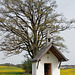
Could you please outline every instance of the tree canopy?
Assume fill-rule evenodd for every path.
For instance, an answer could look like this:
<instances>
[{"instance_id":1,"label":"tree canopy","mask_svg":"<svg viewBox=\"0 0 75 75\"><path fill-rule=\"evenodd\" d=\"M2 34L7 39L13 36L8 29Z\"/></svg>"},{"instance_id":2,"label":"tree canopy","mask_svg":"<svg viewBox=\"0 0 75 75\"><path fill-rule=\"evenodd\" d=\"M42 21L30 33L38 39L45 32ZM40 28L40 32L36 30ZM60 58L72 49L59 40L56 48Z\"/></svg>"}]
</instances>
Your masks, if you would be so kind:
<instances>
[{"instance_id":1,"label":"tree canopy","mask_svg":"<svg viewBox=\"0 0 75 75\"><path fill-rule=\"evenodd\" d=\"M61 42L65 40L64 39L58 35L57 34L62 31L64 31L70 28L72 22L67 21L62 15L57 13L56 11L55 13L56 6L57 8L56 1L52 0L1 0L0 3L0 30L3 34L1 35L4 35L3 41L0 44L0 50L3 51L7 52L9 54L18 54L22 52L22 51L26 51L31 58L35 58L34 57L41 49L42 48L46 45L46 31L44 34L44 30L45 32L47 28L50 30L50 34L53 40L53 42L59 49L60 47L60 50L64 49L67 47Z\"/></svg>"}]
</instances>

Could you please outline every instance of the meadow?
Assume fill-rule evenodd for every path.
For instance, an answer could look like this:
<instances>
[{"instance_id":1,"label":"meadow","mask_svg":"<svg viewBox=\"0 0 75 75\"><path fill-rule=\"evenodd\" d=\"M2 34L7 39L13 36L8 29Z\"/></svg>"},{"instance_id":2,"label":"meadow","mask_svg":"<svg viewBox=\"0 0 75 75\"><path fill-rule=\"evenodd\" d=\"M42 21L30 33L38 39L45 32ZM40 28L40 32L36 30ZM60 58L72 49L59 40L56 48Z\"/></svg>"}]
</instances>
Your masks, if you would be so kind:
<instances>
[{"instance_id":1,"label":"meadow","mask_svg":"<svg viewBox=\"0 0 75 75\"><path fill-rule=\"evenodd\" d=\"M23 74L25 71L20 68L16 67L8 66L0 66L0 75L23 75Z\"/></svg>"},{"instance_id":2,"label":"meadow","mask_svg":"<svg viewBox=\"0 0 75 75\"><path fill-rule=\"evenodd\" d=\"M0 66L0 75L32 75L30 74L26 74L25 71L20 68L16 67L8 66ZM75 75L75 69L61 69L60 71L60 75Z\"/></svg>"},{"instance_id":3,"label":"meadow","mask_svg":"<svg viewBox=\"0 0 75 75\"><path fill-rule=\"evenodd\" d=\"M75 75L75 69L61 69L60 71L60 75Z\"/></svg>"}]
</instances>

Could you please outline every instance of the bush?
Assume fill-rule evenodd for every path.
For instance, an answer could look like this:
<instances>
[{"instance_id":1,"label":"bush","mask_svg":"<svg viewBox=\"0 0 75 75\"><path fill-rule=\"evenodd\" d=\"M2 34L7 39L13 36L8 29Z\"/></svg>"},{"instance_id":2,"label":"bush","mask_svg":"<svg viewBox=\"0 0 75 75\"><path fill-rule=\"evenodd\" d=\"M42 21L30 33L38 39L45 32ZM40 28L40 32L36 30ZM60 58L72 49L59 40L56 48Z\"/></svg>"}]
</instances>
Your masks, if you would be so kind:
<instances>
[{"instance_id":1,"label":"bush","mask_svg":"<svg viewBox=\"0 0 75 75\"><path fill-rule=\"evenodd\" d=\"M32 63L30 59L27 59L27 61L23 62L22 67L26 72L27 73L31 73L32 71Z\"/></svg>"}]
</instances>

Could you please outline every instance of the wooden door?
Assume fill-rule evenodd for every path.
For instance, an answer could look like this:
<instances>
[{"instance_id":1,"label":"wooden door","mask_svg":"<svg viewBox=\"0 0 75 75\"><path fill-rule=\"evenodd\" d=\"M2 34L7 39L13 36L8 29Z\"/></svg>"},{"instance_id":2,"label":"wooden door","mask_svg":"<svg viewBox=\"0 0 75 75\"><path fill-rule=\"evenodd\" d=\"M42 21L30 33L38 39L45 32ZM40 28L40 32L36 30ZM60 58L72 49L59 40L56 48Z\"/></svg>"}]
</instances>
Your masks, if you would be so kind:
<instances>
[{"instance_id":1,"label":"wooden door","mask_svg":"<svg viewBox=\"0 0 75 75\"><path fill-rule=\"evenodd\" d=\"M51 75L51 64L50 63L48 64L44 64L44 75Z\"/></svg>"}]
</instances>

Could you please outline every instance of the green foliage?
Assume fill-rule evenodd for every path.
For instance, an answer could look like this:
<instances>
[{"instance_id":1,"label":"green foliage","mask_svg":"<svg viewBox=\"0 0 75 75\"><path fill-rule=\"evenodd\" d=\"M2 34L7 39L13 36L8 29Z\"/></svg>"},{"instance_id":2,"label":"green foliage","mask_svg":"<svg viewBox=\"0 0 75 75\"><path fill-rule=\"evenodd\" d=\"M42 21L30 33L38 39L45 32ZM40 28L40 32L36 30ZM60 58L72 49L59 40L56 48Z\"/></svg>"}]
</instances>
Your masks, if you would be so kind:
<instances>
[{"instance_id":1,"label":"green foliage","mask_svg":"<svg viewBox=\"0 0 75 75\"><path fill-rule=\"evenodd\" d=\"M25 71L27 73L32 73L32 63L30 59L27 59L27 61L23 62L22 67Z\"/></svg>"}]
</instances>

